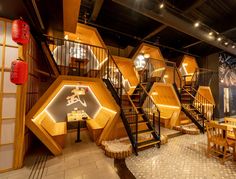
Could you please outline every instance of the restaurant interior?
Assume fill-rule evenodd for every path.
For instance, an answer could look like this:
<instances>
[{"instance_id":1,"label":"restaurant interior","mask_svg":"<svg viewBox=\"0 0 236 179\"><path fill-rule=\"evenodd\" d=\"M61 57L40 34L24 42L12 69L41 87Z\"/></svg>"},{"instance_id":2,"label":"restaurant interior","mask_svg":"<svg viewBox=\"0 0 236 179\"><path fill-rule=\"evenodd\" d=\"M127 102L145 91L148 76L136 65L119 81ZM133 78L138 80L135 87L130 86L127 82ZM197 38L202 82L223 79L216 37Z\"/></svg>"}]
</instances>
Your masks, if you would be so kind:
<instances>
[{"instance_id":1,"label":"restaurant interior","mask_svg":"<svg viewBox=\"0 0 236 179\"><path fill-rule=\"evenodd\" d=\"M65 179L110 178L132 179L137 178L164 178L169 179L178 178L236 178L236 35L236 21L232 20L236 13L236 1L211 0L178 1L168 0L39 0L0 1L0 168L0 178L22 179L61 178Z\"/></svg>"}]
</instances>

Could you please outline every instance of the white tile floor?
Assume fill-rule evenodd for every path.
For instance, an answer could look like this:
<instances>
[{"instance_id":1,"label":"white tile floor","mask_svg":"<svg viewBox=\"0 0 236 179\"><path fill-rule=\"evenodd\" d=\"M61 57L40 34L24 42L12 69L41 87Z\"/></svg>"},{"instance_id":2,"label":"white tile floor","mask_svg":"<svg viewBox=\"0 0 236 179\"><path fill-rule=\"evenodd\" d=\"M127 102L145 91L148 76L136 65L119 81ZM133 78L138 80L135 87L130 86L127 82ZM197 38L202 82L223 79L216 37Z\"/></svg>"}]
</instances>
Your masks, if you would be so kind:
<instances>
[{"instance_id":1,"label":"white tile floor","mask_svg":"<svg viewBox=\"0 0 236 179\"><path fill-rule=\"evenodd\" d=\"M81 136L82 142L74 144L76 133L69 133L67 142L66 147L63 151L63 155L57 157L49 156L46 163L43 174L43 179L95 179L93 178L100 179L118 179L119 177L115 171L114 164L114 160L105 156L103 150L99 148L96 144L91 141L88 135L87 131L82 131ZM29 177L33 164L32 160L31 164L27 164L24 168L10 172L5 173L0 175L0 179L25 179ZM32 178L37 178L36 176Z\"/></svg>"},{"instance_id":2,"label":"white tile floor","mask_svg":"<svg viewBox=\"0 0 236 179\"><path fill-rule=\"evenodd\" d=\"M143 178L148 179L152 178L169 179L183 179L187 178L206 179L218 179L223 178L232 179L236 179L236 162L232 161L227 161L224 166L220 164L219 160L212 158L207 158L205 154L207 140L205 135L181 135L183 136L176 137L169 140L168 144L162 145L160 149L156 148L151 148L140 152L138 157L134 155L126 159L127 166L136 177L137 178ZM75 144L74 142L76 133L69 133L67 143L62 155L57 157L49 156L45 163L44 172L41 172L43 178L48 179L90 179L118 179L119 177L115 171L113 159L107 158L102 150L93 143L89 138L87 131L83 131L81 137L83 142ZM1 174L0 175L0 179L25 179L29 177L36 159L27 157L25 168ZM168 133L172 131L164 131ZM38 178L35 176L30 178Z\"/></svg>"},{"instance_id":3,"label":"white tile floor","mask_svg":"<svg viewBox=\"0 0 236 179\"><path fill-rule=\"evenodd\" d=\"M160 149L156 148L151 148L140 152L138 157L133 155L125 160L128 167L136 178L142 178L149 179L153 178L168 179L201 179L199 178L206 179L222 179L220 178L235 179L236 177L236 162L231 160L226 162L225 165L221 165L218 159L212 158L207 158L205 154L206 152L206 146L207 140L206 135L184 135L170 139L168 142L168 144L162 145Z\"/></svg>"}]
</instances>

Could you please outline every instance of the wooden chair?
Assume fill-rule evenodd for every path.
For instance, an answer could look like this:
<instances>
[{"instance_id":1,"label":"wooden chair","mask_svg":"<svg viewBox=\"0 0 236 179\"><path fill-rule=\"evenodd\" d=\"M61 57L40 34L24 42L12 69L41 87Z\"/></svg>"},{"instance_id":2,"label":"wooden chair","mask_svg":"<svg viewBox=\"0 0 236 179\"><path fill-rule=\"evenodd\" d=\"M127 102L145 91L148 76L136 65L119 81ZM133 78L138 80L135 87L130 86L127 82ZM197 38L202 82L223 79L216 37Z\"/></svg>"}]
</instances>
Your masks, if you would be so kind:
<instances>
[{"instance_id":1,"label":"wooden chair","mask_svg":"<svg viewBox=\"0 0 236 179\"><path fill-rule=\"evenodd\" d=\"M228 128L228 130L227 137L234 140L236 139L235 136L234 132L232 127L229 126L235 126L236 128L236 118L231 118L225 117L227 118L224 118L225 123L229 125Z\"/></svg>"},{"instance_id":2,"label":"wooden chair","mask_svg":"<svg viewBox=\"0 0 236 179\"><path fill-rule=\"evenodd\" d=\"M224 164L225 160L228 159L231 155L232 157L235 152L235 141L231 140L227 138L227 126L224 126L222 125L209 122L206 122L207 136L208 140L207 155L210 156L214 156L213 153L216 154L224 156L222 158L222 159L221 163ZM231 153L230 152L230 147L234 148L233 149L233 154Z\"/></svg>"}]
</instances>

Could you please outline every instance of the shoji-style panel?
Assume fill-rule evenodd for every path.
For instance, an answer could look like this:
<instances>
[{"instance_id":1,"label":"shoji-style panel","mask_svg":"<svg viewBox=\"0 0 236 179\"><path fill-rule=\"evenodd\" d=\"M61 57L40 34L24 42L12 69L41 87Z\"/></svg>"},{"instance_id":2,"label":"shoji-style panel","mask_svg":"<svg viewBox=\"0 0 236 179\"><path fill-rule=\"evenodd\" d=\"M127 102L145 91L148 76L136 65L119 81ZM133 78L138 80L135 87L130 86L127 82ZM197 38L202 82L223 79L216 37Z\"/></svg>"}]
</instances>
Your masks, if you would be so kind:
<instances>
[{"instance_id":1,"label":"shoji-style panel","mask_svg":"<svg viewBox=\"0 0 236 179\"><path fill-rule=\"evenodd\" d=\"M11 30L12 22L4 19L0 19L0 70L1 68L0 77L0 172L8 170L13 168L14 164L14 157L16 149L15 142L16 141L15 134L17 114L17 86L10 82L10 71L11 63L14 59L18 58L18 45L12 41L11 36Z\"/></svg>"}]
</instances>

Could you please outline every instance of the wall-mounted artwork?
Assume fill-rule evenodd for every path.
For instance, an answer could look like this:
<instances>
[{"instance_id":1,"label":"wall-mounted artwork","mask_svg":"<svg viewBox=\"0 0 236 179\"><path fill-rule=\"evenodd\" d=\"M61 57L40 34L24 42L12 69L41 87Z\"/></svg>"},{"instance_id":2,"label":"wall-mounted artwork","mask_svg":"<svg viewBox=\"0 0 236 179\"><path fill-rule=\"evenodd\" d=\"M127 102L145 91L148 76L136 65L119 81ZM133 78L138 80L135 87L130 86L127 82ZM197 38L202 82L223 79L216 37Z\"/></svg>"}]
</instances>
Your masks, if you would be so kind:
<instances>
[{"instance_id":1,"label":"wall-mounted artwork","mask_svg":"<svg viewBox=\"0 0 236 179\"><path fill-rule=\"evenodd\" d=\"M78 86L72 85L65 85L53 100L49 105L46 110L53 118L55 121L60 122L66 121L67 115L69 113L71 113L76 107L78 110L82 110L91 118L93 118L96 113L99 109L100 108L100 104L91 90L88 86L84 86L76 85Z\"/></svg>"},{"instance_id":2,"label":"wall-mounted artwork","mask_svg":"<svg viewBox=\"0 0 236 179\"><path fill-rule=\"evenodd\" d=\"M219 77L220 83L226 86L232 86L230 85L236 86L236 57L234 57L228 54L224 53L220 53L219 56Z\"/></svg>"}]
</instances>

